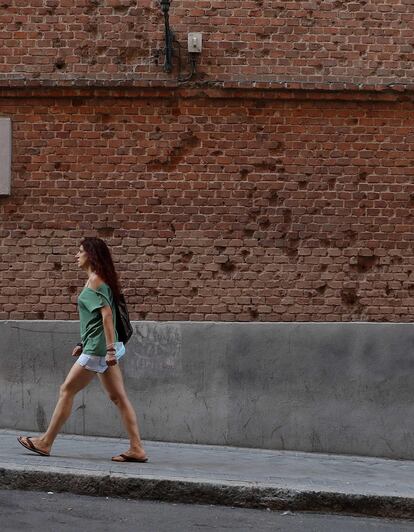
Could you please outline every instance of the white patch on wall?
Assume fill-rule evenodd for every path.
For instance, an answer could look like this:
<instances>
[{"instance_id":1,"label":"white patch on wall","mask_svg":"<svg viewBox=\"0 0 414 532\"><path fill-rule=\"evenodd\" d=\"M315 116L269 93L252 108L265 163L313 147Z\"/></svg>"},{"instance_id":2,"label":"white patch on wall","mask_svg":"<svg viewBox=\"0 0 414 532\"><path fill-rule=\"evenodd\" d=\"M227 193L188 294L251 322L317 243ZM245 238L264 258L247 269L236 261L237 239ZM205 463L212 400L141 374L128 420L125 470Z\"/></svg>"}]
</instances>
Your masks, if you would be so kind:
<instances>
[{"instance_id":1,"label":"white patch on wall","mask_svg":"<svg viewBox=\"0 0 414 532\"><path fill-rule=\"evenodd\" d=\"M0 195L11 195L11 164L12 142L12 136L11 119L6 117L0 117Z\"/></svg>"}]
</instances>

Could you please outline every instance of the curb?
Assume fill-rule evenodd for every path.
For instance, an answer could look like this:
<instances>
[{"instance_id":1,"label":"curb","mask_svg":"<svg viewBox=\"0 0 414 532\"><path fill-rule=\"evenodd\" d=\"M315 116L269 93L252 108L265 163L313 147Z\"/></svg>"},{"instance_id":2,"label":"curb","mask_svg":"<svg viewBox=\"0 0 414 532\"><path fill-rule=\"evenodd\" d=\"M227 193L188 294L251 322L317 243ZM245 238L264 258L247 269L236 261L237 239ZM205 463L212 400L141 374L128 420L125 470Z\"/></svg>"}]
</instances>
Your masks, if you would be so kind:
<instances>
[{"instance_id":1,"label":"curb","mask_svg":"<svg viewBox=\"0 0 414 532\"><path fill-rule=\"evenodd\" d=\"M69 473L55 468L47 471L22 468L13 468L0 467L0 489L15 489L33 491L69 492L73 494L118 497L132 499L153 500L165 502L206 504L283 511L307 511L351 514L377 517L414 519L414 498L393 496L376 496L317 491L303 491L254 485L248 483L224 482L192 481L177 478L173 480L146 476L129 476L113 474L86 473L82 471Z\"/></svg>"}]
</instances>

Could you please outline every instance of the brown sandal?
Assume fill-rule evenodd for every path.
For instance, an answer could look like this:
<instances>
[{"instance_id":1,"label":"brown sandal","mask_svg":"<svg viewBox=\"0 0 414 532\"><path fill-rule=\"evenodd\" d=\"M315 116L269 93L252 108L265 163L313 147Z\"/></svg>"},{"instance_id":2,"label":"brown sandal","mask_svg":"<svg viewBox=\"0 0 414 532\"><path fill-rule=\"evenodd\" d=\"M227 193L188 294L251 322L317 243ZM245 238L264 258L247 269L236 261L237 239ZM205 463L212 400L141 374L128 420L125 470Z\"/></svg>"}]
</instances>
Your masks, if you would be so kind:
<instances>
[{"instance_id":1,"label":"brown sandal","mask_svg":"<svg viewBox=\"0 0 414 532\"><path fill-rule=\"evenodd\" d=\"M31 437L26 437L27 443L27 444L23 441L22 437L18 437L17 439L20 444L28 450L29 450L38 454L42 456L50 456L50 454L37 448L33 443L31 440Z\"/></svg>"},{"instance_id":2,"label":"brown sandal","mask_svg":"<svg viewBox=\"0 0 414 532\"><path fill-rule=\"evenodd\" d=\"M148 458L140 459L129 456L125 454L121 454L117 456L124 458L122 459L124 460L116 460L117 457L112 457L112 459L111 460L115 462L137 462L144 463L148 461Z\"/></svg>"}]
</instances>

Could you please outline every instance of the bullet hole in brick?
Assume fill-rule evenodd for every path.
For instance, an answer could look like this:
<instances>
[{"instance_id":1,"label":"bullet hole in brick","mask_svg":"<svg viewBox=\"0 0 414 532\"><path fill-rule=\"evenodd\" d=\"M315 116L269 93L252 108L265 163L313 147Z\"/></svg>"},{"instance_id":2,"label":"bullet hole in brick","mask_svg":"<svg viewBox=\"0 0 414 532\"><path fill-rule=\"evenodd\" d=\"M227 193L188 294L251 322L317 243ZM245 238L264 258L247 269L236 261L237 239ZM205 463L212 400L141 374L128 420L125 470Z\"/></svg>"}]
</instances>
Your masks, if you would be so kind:
<instances>
[{"instance_id":1,"label":"bullet hole in brick","mask_svg":"<svg viewBox=\"0 0 414 532\"><path fill-rule=\"evenodd\" d=\"M192 287L190 293L191 291L191 295L198 295L198 288L196 287Z\"/></svg>"},{"instance_id":2,"label":"bullet hole in brick","mask_svg":"<svg viewBox=\"0 0 414 532\"><path fill-rule=\"evenodd\" d=\"M307 17L305 18L304 18L302 22L303 26L310 27L311 27L315 24L315 20L313 18Z\"/></svg>"},{"instance_id":3,"label":"bullet hole in brick","mask_svg":"<svg viewBox=\"0 0 414 532\"><path fill-rule=\"evenodd\" d=\"M326 264L322 264L321 266L320 264L320 270L321 272L325 272L326 271L328 266Z\"/></svg>"},{"instance_id":4,"label":"bullet hole in brick","mask_svg":"<svg viewBox=\"0 0 414 532\"><path fill-rule=\"evenodd\" d=\"M218 156L223 155L223 152L220 150L216 150L212 152L211 155L214 156Z\"/></svg>"},{"instance_id":5,"label":"bullet hole in brick","mask_svg":"<svg viewBox=\"0 0 414 532\"><path fill-rule=\"evenodd\" d=\"M77 48L76 47L75 53L81 57L82 58L89 58L92 52L91 53L91 49L88 44L85 44L81 46Z\"/></svg>"},{"instance_id":6,"label":"bullet hole in brick","mask_svg":"<svg viewBox=\"0 0 414 532\"><path fill-rule=\"evenodd\" d=\"M356 291L356 289L350 288L343 288L341 291L341 299L344 304L352 306L356 304L358 301L358 297Z\"/></svg>"},{"instance_id":7,"label":"bullet hole in brick","mask_svg":"<svg viewBox=\"0 0 414 532\"><path fill-rule=\"evenodd\" d=\"M319 293L317 294L324 294L326 290L326 285L327 287L326 283L322 283L324 284L321 284L314 289Z\"/></svg>"},{"instance_id":8,"label":"bullet hole in brick","mask_svg":"<svg viewBox=\"0 0 414 532\"><path fill-rule=\"evenodd\" d=\"M335 187L336 183L336 179L334 178L330 178L328 181L328 188L329 190L333 190Z\"/></svg>"},{"instance_id":9,"label":"bullet hole in brick","mask_svg":"<svg viewBox=\"0 0 414 532\"><path fill-rule=\"evenodd\" d=\"M344 230L343 233L344 237L348 238L351 240L355 240L357 236L357 232L351 229L346 229L348 230Z\"/></svg>"},{"instance_id":10,"label":"bullet hole in brick","mask_svg":"<svg viewBox=\"0 0 414 532\"><path fill-rule=\"evenodd\" d=\"M296 257L298 253L298 250L299 240L295 238L289 238L287 239L286 240L285 247L284 247L286 254L290 257Z\"/></svg>"},{"instance_id":11,"label":"bullet hole in brick","mask_svg":"<svg viewBox=\"0 0 414 532\"><path fill-rule=\"evenodd\" d=\"M257 310L253 308L249 308L249 312L251 316L253 319L257 319L259 315L258 311Z\"/></svg>"},{"instance_id":12,"label":"bullet hole in brick","mask_svg":"<svg viewBox=\"0 0 414 532\"><path fill-rule=\"evenodd\" d=\"M148 161L147 165L148 169L155 170L167 170L169 165L171 164L171 160L167 156L163 156L163 157L156 158L149 161Z\"/></svg>"},{"instance_id":13,"label":"bullet hole in brick","mask_svg":"<svg viewBox=\"0 0 414 532\"><path fill-rule=\"evenodd\" d=\"M66 63L63 58L58 58L55 63L55 69L60 70L62 70L66 68Z\"/></svg>"},{"instance_id":14,"label":"bullet hole in brick","mask_svg":"<svg viewBox=\"0 0 414 532\"><path fill-rule=\"evenodd\" d=\"M298 253L297 247L290 247L290 246L285 249L286 253L289 257L296 257Z\"/></svg>"},{"instance_id":15,"label":"bullet hole in brick","mask_svg":"<svg viewBox=\"0 0 414 532\"><path fill-rule=\"evenodd\" d=\"M246 178L249 174L249 170L245 168L244 168L240 170L240 174L242 178Z\"/></svg>"},{"instance_id":16,"label":"bullet hole in brick","mask_svg":"<svg viewBox=\"0 0 414 532\"><path fill-rule=\"evenodd\" d=\"M186 251L181 253L182 262L187 263L191 261L193 257L194 253L191 251Z\"/></svg>"},{"instance_id":17,"label":"bullet hole in brick","mask_svg":"<svg viewBox=\"0 0 414 532\"><path fill-rule=\"evenodd\" d=\"M224 246L215 246L215 248L218 252L219 254L223 253L226 249L226 247Z\"/></svg>"},{"instance_id":18,"label":"bullet hole in brick","mask_svg":"<svg viewBox=\"0 0 414 532\"><path fill-rule=\"evenodd\" d=\"M364 256L358 255L357 258L357 262L355 265L351 265L352 268L357 270L359 273L363 273L369 270L374 267L377 261L377 257L373 255L371 256Z\"/></svg>"},{"instance_id":19,"label":"bullet hole in brick","mask_svg":"<svg viewBox=\"0 0 414 532\"><path fill-rule=\"evenodd\" d=\"M10 4L6 3L2 3L0 6L0 7L4 9L8 9L10 6Z\"/></svg>"},{"instance_id":20,"label":"bullet hole in brick","mask_svg":"<svg viewBox=\"0 0 414 532\"><path fill-rule=\"evenodd\" d=\"M107 124L112 121L112 118L110 114L108 113L101 113L97 115L97 117L101 122L103 124Z\"/></svg>"},{"instance_id":21,"label":"bullet hole in brick","mask_svg":"<svg viewBox=\"0 0 414 532\"><path fill-rule=\"evenodd\" d=\"M390 289L388 284L387 284L384 291L385 291L385 294L388 295L390 294L392 290Z\"/></svg>"},{"instance_id":22,"label":"bullet hole in brick","mask_svg":"<svg viewBox=\"0 0 414 532\"><path fill-rule=\"evenodd\" d=\"M98 236L101 237L108 237L113 236L115 229L111 227L102 228L98 229Z\"/></svg>"},{"instance_id":23,"label":"bullet hole in brick","mask_svg":"<svg viewBox=\"0 0 414 532\"><path fill-rule=\"evenodd\" d=\"M265 219L259 219L258 222L261 229L265 229L269 228L270 224L270 220L267 218L263 218Z\"/></svg>"},{"instance_id":24,"label":"bullet hole in brick","mask_svg":"<svg viewBox=\"0 0 414 532\"><path fill-rule=\"evenodd\" d=\"M256 220L258 216L259 216L261 212L261 208L259 207L253 207L249 209L248 215L250 220Z\"/></svg>"},{"instance_id":25,"label":"bullet hole in brick","mask_svg":"<svg viewBox=\"0 0 414 532\"><path fill-rule=\"evenodd\" d=\"M68 289L69 293L73 294L77 292L77 287L73 286L69 286Z\"/></svg>"},{"instance_id":26,"label":"bullet hole in brick","mask_svg":"<svg viewBox=\"0 0 414 532\"><path fill-rule=\"evenodd\" d=\"M280 152L284 150L285 146L283 142L277 141L275 142L269 143L269 152L273 154L280 154ZM282 162L282 160L281 159L277 159L276 162L276 164L281 164Z\"/></svg>"},{"instance_id":27,"label":"bullet hole in brick","mask_svg":"<svg viewBox=\"0 0 414 532\"><path fill-rule=\"evenodd\" d=\"M393 264L402 264L403 260L403 258L399 256L393 256L391 262Z\"/></svg>"},{"instance_id":28,"label":"bullet hole in brick","mask_svg":"<svg viewBox=\"0 0 414 532\"><path fill-rule=\"evenodd\" d=\"M304 180L300 180L298 184L300 190L306 189L307 185L308 185L308 181Z\"/></svg>"},{"instance_id":29,"label":"bullet hole in brick","mask_svg":"<svg viewBox=\"0 0 414 532\"><path fill-rule=\"evenodd\" d=\"M96 49L96 54L99 56L101 56L105 54L108 48L107 46L97 46Z\"/></svg>"},{"instance_id":30,"label":"bullet hole in brick","mask_svg":"<svg viewBox=\"0 0 414 532\"><path fill-rule=\"evenodd\" d=\"M155 132L150 133L149 135L149 139L152 140L160 140L162 137L163 136L161 131L159 127L158 126L155 128Z\"/></svg>"},{"instance_id":31,"label":"bullet hole in brick","mask_svg":"<svg viewBox=\"0 0 414 532\"><path fill-rule=\"evenodd\" d=\"M114 137L115 136L115 132L113 131L106 131L102 133L102 138L106 139L110 139Z\"/></svg>"},{"instance_id":32,"label":"bullet hole in brick","mask_svg":"<svg viewBox=\"0 0 414 532\"><path fill-rule=\"evenodd\" d=\"M113 10L117 13L122 14L126 13L129 9L130 6L129 5L125 5L119 4L121 5L115 5L113 6Z\"/></svg>"},{"instance_id":33,"label":"bullet hole in brick","mask_svg":"<svg viewBox=\"0 0 414 532\"><path fill-rule=\"evenodd\" d=\"M244 227L243 231L247 237L252 237L255 231L251 229L245 228Z\"/></svg>"},{"instance_id":34,"label":"bullet hole in brick","mask_svg":"<svg viewBox=\"0 0 414 532\"><path fill-rule=\"evenodd\" d=\"M269 205L275 206L278 204L279 196L278 198L278 193L275 191L271 191L269 195Z\"/></svg>"},{"instance_id":35,"label":"bullet hole in brick","mask_svg":"<svg viewBox=\"0 0 414 532\"><path fill-rule=\"evenodd\" d=\"M261 31L256 34L258 39L262 41L267 39L271 39L272 35L272 32L266 31Z\"/></svg>"},{"instance_id":36,"label":"bullet hole in brick","mask_svg":"<svg viewBox=\"0 0 414 532\"><path fill-rule=\"evenodd\" d=\"M176 229L173 223L170 223L170 228L171 230L175 235Z\"/></svg>"},{"instance_id":37,"label":"bullet hole in brick","mask_svg":"<svg viewBox=\"0 0 414 532\"><path fill-rule=\"evenodd\" d=\"M276 164L272 163L274 162L266 161L262 161L262 162L254 164L255 168L258 170L273 172L276 170Z\"/></svg>"},{"instance_id":38,"label":"bullet hole in brick","mask_svg":"<svg viewBox=\"0 0 414 532\"><path fill-rule=\"evenodd\" d=\"M59 271L63 268L62 267L61 263L59 263L55 262L53 266L53 270L55 271Z\"/></svg>"},{"instance_id":39,"label":"bullet hole in brick","mask_svg":"<svg viewBox=\"0 0 414 532\"><path fill-rule=\"evenodd\" d=\"M61 167L61 163L59 162L55 162L54 165L55 170L59 170Z\"/></svg>"},{"instance_id":40,"label":"bullet hole in brick","mask_svg":"<svg viewBox=\"0 0 414 532\"><path fill-rule=\"evenodd\" d=\"M89 33L96 34L97 34L98 30L98 26L96 22L90 22L92 21L85 23L85 31Z\"/></svg>"},{"instance_id":41,"label":"bullet hole in brick","mask_svg":"<svg viewBox=\"0 0 414 532\"><path fill-rule=\"evenodd\" d=\"M410 206L414 206L414 193L411 193L409 199L409 204Z\"/></svg>"},{"instance_id":42,"label":"bullet hole in brick","mask_svg":"<svg viewBox=\"0 0 414 532\"><path fill-rule=\"evenodd\" d=\"M229 273L233 272L236 268L235 264L229 259L224 263L220 264L220 267L223 272Z\"/></svg>"},{"instance_id":43,"label":"bullet hole in brick","mask_svg":"<svg viewBox=\"0 0 414 532\"><path fill-rule=\"evenodd\" d=\"M151 296L157 296L159 294L159 290L153 287L151 287L148 292L148 295Z\"/></svg>"},{"instance_id":44,"label":"bullet hole in brick","mask_svg":"<svg viewBox=\"0 0 414 532\"><path fill-rule=\"evenodd\" d=\"M291 210L289 209L283 209L283 213L284 223L291 223L292 215Z\"/></svg>"},{"instance_id":45,"label":"bullet hole in brick","mask_svg":"<svg viewBox=\"0 0 414 532\"><path fill-rule=\"evenodd\" d=\"M244 257L248 256L249 254L250 256L250 252L248 250L244 249L242 250L241 251L241 255Z\"/></svg>"},{"instance_id":46,"label":"bullet hole in brick","mask_svg":"<svg viewBox=\"0 0 414 532\"><path fill-rule=\"evenodd\" d=\"M89 0L88 3L88 4L85 8L85 12L86 14L90 14L99 7L101 0Z\"/></svg>"},{"instance_id":47,"label":"bullet hole in brick","mask_svg":"<svg viewBox=\"0 0 414 532\"><path fill-rule=\"evenodd\" d=\"M159 64L161 52L161 50L157 49L155 49L152 53L152 60L155 65L158 66Z\"/></svg>"},{"instance_id":48,"label":"bullet hole in brick","mask_svg":"<svg viewBox=\"0 0 414 532\"><path fill-rule=\"evenodd\" d=\"M140 319L145 320L148 313L145 311L140 311L139 314Z\"/></svg>"}]
</instances>

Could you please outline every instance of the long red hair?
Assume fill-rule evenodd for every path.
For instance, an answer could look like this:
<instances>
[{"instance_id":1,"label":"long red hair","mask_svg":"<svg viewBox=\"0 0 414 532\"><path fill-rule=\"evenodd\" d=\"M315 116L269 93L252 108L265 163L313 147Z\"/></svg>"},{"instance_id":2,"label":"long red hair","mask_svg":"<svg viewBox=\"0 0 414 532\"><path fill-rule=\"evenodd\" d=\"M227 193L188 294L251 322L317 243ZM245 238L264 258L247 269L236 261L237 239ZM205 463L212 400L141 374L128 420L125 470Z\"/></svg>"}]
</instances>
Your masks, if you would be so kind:
<instances>
[{"instance_id":1,"label":"long red hair","mask_svg":"<svg viewBox=\"0 0 414 532\"><path fill-rule=\"evenodd\" d=\"M88 256L93 271L103 279L106 284L108 284L112 291L114 297L117 302L119 300L121 291L119 280L114 265L110 251L105 241L97 237L87 237L82 240L81 244Z\"/></svg>"}]
</instances>

